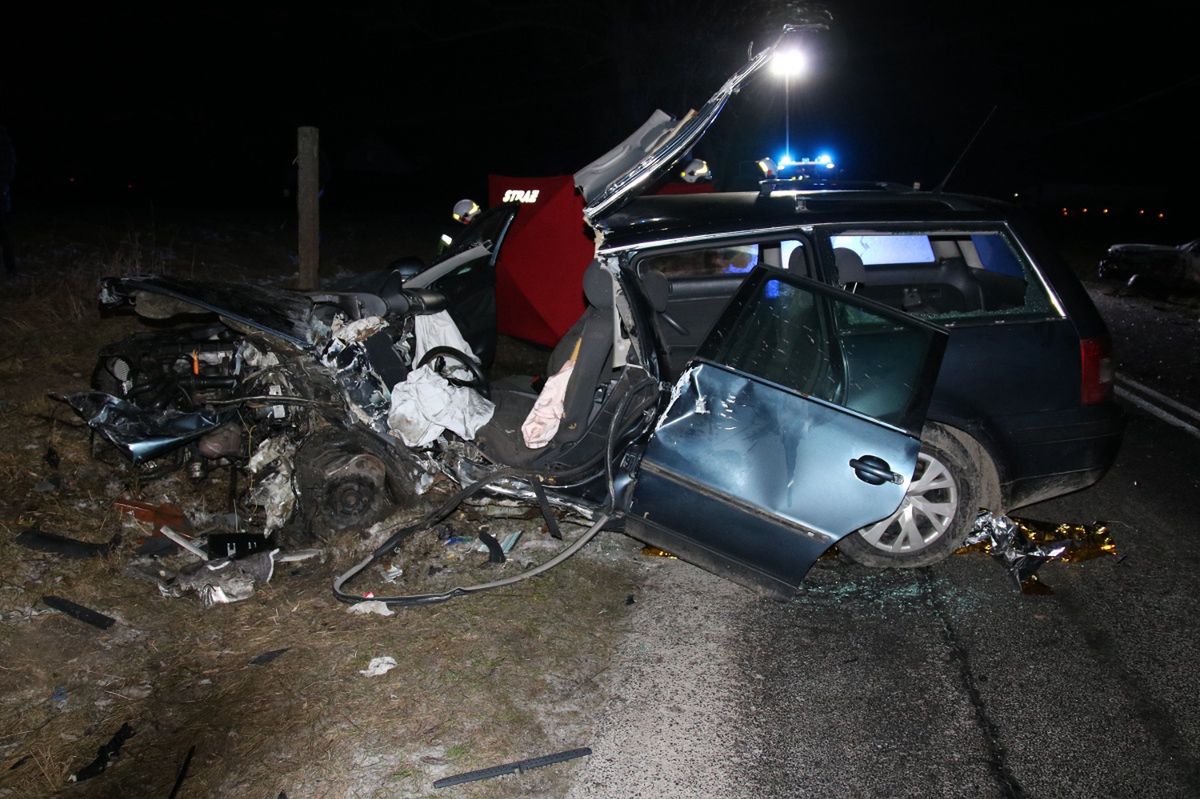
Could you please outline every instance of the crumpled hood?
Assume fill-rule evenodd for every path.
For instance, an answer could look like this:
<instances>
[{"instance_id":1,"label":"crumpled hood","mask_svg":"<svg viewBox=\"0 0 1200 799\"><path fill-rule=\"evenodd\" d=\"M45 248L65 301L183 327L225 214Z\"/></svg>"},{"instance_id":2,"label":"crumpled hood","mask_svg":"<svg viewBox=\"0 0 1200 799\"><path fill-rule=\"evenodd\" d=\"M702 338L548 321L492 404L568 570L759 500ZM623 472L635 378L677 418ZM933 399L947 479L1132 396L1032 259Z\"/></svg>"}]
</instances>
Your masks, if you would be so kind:
<instances>
[{"instance_id":1,"label":"crumpled hood","mask_svg":"<svg viewBox=\"0 0 1200 799\"><path fill-rule=\"evenodd\" d=\"M185 313L209 312L277 336L298 347L309 347L313 342L310 318L314 302L302 292L251 285L188 281L159 277L139 277L127 278L107 277L102 279L99 300L102 307L110 309L132 306L139 316L162 319Z\"/></svg>"}]
</instances>

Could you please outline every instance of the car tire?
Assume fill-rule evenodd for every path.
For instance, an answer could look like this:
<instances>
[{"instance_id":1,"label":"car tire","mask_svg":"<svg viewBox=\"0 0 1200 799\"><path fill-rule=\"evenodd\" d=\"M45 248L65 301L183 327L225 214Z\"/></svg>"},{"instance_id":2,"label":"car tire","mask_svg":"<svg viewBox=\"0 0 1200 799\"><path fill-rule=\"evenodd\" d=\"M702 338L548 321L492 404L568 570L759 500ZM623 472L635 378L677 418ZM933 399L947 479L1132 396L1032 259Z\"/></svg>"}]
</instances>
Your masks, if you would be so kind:
<instances>
[{"instance_id":1,"label":"car tire","mask_svg":"<svg viewBox=\"0 0 1200 799\"><path fill-rule=\"evenodd\" d=\"M946 428L932 422L925 427L915 473L900 507L888 518L858 530L838 543L841 552L862 565L879 568L911 568L929 565L943 560L958 548L969 533L978 509L980 470L963 445Z\"/></svg>"}]
</instances>

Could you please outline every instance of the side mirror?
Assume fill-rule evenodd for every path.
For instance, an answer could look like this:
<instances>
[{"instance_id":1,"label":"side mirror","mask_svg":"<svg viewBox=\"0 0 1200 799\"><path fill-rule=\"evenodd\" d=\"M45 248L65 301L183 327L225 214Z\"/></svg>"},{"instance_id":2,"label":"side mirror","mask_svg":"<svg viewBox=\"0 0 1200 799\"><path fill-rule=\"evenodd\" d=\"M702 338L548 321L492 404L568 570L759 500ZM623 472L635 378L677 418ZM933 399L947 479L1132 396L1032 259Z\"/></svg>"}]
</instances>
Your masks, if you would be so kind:
<instances>
[{"instance_id":1,"label":"side mirror","mask_svg":"<svg viewBox=\"0 0 1200 799\"><path fill-rule=\"evenodd\" d=\"M410 279L425 270L426 266L422 259L416 256L407 256L395 260L389 264L388 270L399 273L402 282Z\"/></svg>"}]
</instances>

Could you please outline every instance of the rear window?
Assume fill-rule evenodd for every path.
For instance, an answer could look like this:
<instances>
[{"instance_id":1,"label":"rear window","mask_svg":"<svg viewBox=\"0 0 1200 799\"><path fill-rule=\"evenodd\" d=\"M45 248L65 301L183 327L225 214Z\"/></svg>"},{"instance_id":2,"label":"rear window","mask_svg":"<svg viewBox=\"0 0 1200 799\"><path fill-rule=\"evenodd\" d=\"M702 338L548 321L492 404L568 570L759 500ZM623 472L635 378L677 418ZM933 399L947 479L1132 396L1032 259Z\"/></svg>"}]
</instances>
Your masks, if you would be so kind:
<instances>
[{"instance_id":1,"label":"rear window","mask_svg":"<svg viewBox=\"0 0 1200 799\"><path fill-rule=\"evenodd\" d=\"M906 312L948 323L1004 317L1045 316L1054 310L1039 279L1006 233L998 230L954 231L887 231L857 230L836 232L828 237L835 256L831 279L848 290Z\"/></svg>"}]
</instances>

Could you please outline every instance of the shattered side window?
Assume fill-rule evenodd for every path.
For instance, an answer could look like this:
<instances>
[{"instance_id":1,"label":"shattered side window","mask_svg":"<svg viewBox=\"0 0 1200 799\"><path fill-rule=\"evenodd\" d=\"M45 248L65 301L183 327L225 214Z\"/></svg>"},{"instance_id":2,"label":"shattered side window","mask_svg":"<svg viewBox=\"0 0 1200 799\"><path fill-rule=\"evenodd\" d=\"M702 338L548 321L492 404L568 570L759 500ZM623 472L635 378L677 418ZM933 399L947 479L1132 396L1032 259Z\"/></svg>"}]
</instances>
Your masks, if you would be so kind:
<instances>
[{"instance_id":1,"label":"shattered side window","mask_svg":"<svg viewBox=\"0 0 1200 799\"><path fill-rule=\"evenodd\" d=\"M699 357L910 431L921 424L915 412L927 396L934 380L930 357L940 335L934 328L867 307L833 290L777 277L762 269L757 280L743 288L700 350Z\"/></svg>"}]
</instances>

